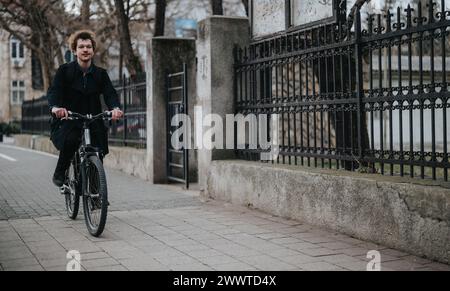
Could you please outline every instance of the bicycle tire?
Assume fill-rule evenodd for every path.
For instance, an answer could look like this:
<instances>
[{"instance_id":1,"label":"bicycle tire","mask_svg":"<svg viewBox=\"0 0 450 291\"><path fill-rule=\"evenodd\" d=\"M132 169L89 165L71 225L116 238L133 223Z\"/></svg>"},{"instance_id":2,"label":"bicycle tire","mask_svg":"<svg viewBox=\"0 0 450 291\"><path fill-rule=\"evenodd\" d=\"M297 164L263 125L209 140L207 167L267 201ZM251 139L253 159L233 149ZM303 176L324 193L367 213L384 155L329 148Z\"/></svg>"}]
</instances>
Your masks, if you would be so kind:
<instances>
[{"instance_id":1,"label":"bicycle tire","mask_svg":"<svg viewBox=\"0 0 450 291\"><path fill-rule=\"evenodd\" d=\"M86 225L90 234L95 237L99 237L103 232L106 224L108 205L108 196L106 176L103 165L97 156L92 156L88 158L88 164L85 170L85 179L83 189L84 192L83 197L83 207ZM94 211L99 211L93 219ZM93 198L93 196L98 196L98 198ZM97 193L90 193L92 192L99 192Z\"/></svg>"},{"instance_id":2,"label":"bicycle tire","mask_svg":"<svg viewBox=\"0 0 450 291\"><path fill-rule=\"evenodd\" d=\"M81 190L79 178L78 181L76 176L77 170L77 164L75 159L71 164L71 165L68 171L68 182L71 194L70 192L65 195L66 207L66 212L68 216L71 220L76 220L79 212L80 198Z\"/></svg>"}]
</instances>

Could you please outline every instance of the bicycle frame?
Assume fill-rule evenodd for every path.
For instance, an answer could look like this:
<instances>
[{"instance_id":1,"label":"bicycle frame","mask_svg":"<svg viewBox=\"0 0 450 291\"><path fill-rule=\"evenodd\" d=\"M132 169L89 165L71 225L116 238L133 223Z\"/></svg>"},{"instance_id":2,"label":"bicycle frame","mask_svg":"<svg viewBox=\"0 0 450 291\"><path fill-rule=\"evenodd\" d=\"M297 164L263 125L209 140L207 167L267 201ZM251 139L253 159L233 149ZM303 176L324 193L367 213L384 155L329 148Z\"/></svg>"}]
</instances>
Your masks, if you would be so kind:
<instances>
[{"instance_id":1,"label":"bicycle frame","mask_svg":"<svg viewBox=\"0 0 450 291\"><path fill-rule=\"evenodd\" d=\"M81 195L84 196L87 190L86 180L86 170L88 165L87 162L90 156L96 156L100 158L101 153L99 149L92 146L91 139L91 132L89 127L92 122L101 118L104 119L107 115L110 119L110 113L105 113L97 115L98 116L88 115L84 116L76 113L69 112L70 118L74 119L83 120L83 129L82 140L76 155L78 155L80 164L78 166L78 170L80 173L76 173L79 178L81 173L82 188Z\"/></svg>"}]
</instances>

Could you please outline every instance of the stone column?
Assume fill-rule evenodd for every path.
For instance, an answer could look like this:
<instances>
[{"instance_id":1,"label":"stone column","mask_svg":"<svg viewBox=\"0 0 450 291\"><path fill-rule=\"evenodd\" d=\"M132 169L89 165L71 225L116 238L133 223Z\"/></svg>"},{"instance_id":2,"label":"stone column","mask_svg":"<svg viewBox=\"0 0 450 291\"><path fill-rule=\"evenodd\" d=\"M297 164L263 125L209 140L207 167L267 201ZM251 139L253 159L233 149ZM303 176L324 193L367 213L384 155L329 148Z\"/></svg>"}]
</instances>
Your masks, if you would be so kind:
<instances>
[{"instance_id":1,"label":"stone column","mask_svg":"<svg viewBox=\"0 0 450 291\"><path fill-rule=\"evenodd\" d=\"M236 45L243 47L249 43L249 24L247 18L214 16L206 19L200 22L198 30L197 51L198 66L197 77L197 89L198 101L197 106L201 106L203 117L209 114L218 114L223 118L225 130L225 118L227 114L234 114L234 48ZM203 193L206 189L206 180L210 165L213 160L221 160L234 158L234 151L220 150L216 149L212 150L199 149L198 153L199 167L199 180L200 188ZM224 132L224 143L226 143L226 136Z\"/></svg>"},{"instance_id":2,"label":"stone column","mask_svg":"<svg viewBox=\"0 0 450 291\"><path fill-rule=\"evenodd\" d=\"M183 63L186 63L188 68L188 94L190 99L189 104L189 112L193 115L193 108L196 101L195 74L196 69L195 48L195 39L168 38L166 37L155 37L147 44L148 56L148 62L146 65L147 77L147 158L148 180L154 183L167 183L166 168L167 133L166 126L166 74L183 71ZM196 172L195 168L191 170Z\"/></svg>"}]
</instances>

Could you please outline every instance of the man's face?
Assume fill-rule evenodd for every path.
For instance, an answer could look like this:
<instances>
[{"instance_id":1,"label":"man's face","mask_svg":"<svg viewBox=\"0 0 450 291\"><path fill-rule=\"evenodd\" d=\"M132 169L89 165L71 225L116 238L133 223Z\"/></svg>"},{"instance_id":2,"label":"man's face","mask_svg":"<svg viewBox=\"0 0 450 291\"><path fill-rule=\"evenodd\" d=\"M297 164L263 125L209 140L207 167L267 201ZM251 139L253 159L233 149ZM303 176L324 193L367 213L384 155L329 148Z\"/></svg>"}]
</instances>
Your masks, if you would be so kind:
<instances>
[{"instance_id":1,"label":"man's face","mask_svg":"<svg viewBox=\"0 0 450 291\"><path fill-rule=\"evenodd\" d=\"M88 40L78 39L77 44L76 51L76 55L79 61L83 62L87 62L91 61L94 55L93 45L91 40Z\"/></svg>"}]
</instances>

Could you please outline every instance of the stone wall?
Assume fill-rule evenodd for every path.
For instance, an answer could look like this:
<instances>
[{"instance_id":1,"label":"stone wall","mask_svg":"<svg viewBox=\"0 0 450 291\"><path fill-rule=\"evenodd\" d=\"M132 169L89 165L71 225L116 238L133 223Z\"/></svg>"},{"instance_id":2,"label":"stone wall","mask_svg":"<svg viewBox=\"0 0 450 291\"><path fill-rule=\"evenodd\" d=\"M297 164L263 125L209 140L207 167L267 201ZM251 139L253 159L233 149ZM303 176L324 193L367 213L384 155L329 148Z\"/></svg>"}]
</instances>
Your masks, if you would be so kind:
<instances>
[{"instance_id":1,"label":"stone wall","mask_svg":"<svg viewBox=\"0 0 450 291\"><path fill-rule=\"evenodd\" d=\"M141 150L132 148L120 147L109 147L110 152L104 161L105 166L109 168L119 170L123 172L140 178L148 181L148 173L146 167L146 150ZM43 136L21 135L14 136L16 146L27 148L43 152L59 155L59 153L48 138Z\"/></svg>"}]
</instances>

